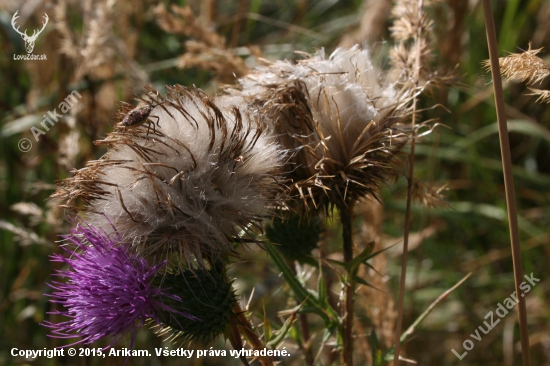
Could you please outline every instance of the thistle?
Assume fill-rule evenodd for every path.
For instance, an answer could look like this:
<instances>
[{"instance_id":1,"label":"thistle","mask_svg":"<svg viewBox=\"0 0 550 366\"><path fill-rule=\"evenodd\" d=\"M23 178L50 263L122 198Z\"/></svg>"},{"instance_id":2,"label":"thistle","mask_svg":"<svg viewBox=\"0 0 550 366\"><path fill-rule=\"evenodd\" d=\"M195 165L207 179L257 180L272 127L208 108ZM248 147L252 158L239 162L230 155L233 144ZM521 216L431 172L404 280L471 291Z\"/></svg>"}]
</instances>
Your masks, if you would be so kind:
<instances>
[{"instance_id":1,"label":"thistle","mask_svg":"<svg viewBox=\"0 0 550 366\"><path fill-rule=\"evenodd\" d=\"M147 117L154 118L155 128L150 128L150 122L134 127L121 125L105 139L95 143L109 145L110 149L100 160L88 162L87 166L75 172L75 176L62 182L62 186L54 195L69 204L78 198L84 201L88 220L107 231L111 230L111 223L141 256L161 256L172 258L174 253L191 266L196 262L203 265L205 258L211 264L221 256L233 252L232 242L237 241L253 226L258 224L277 203L276 198L281 189L280 171L284 153L258 119L242 108L230 104L227 100L211 99L202 91L177 85L168 88L168 97L163 97L152 88L139 100L153 107ZM118 121L123 120L132 107L124 103L117 116Z\"/></svg>"},{"instance_id":2,"label":"thistle","mask_svg":"<svg viewBox=\"0 0 550 366\"><path fill-rule=\"evenodd\" d=\"M163 334L169 334L168 340L175 342L200 341L206 344L221 334L228 334L231 321L237 315L232 311L237 302L231 283L226 278L225 274L213 270L197 269L193 271L182 271L178 273L167 274L154 280L160 285L167 286L183 300L182 306L202 320L197 322L187 317L177 315L169 322L164 322L158 333ZM169 306L177 306L178 302L170 298L165 304Z\"/></svg>"},{"instance_id":3,"label":"thistle","mask_svg":"<svg viewBox=\"0 0 550 366\"><path fill-rule=\"evenodd\" d=\"M337 49L328 59L322 50L295 65L288 62L276 62L266 67L259 68L252 74L240 80L242 90L229 90L231 95L238 96L248 101L251 110L266 117L266 123L277 135L281 144L292 152L287 176L292 180L291 193L303 201L302 212L317 210L328 212L333 205L343 205L369 195L375 196L380 184L396 174L396 156L407 140L407 134L395 128L409 111L410 92L400 93L371 62L369 50L360 50L357 46L348 50Z\"/></svg>"},{"instance_id":4,"label":"thistle","mask_svg":"<svg viewBox=\"0 0 550 366\"><path fill-rule=\"evenodd\" d=\"M279 137L279 141L292 153L286 175L292 182L289 195L296 199L288 205L299 213L313 215L320 212L330 215L334 207L338 208L342 227L344 263L350 264L353 259L353 207L357 201L366 197L376 197L380 185L398 174L398 154L408 140L408 132L399 126L411 112L411 101L414 91L408 87L397 90L397 81L393 82L372 64L369 52L356 46L348 50L337 49L328 59L322 50L299 63L279 62L258 69L252 74L240 80L242 90L228 90L232 96L242 98L247 101L251 110L266 118L266 123ZM353 344L352 332L353 322L353 299L355 288L354 275L348 267L344 282L341 331L343 364L352 366Z\"/></svg>"},{"instance_id":5,"label":"thistle","mask_svg":"<svg viewBox=\"0 0 550 366\"><path fill-rule=\"evenodd\" d=\"M176 316L191 322L200 321L197 317L190 314L181 305L182 300L179 296L172 294L169 288L153 285L153 279L167 263L165 262L152 266L146 259L133 256L119 234L108 235L102 230L85 223L78 224L65 239L76 246L74 252L63 245L63 250L67 253L67 257L57 254L51 255L51 261L68 264L68 270L57 270L54 276L65 279L65 282L54 281L49 285L55 292L45 295L51 297L51 302L59 304L63 309L48 313L67 317L69 320L57 323L46 321L42 325L52 329L52 338L81 338L73 344L90 344L108 335L112 340L108 347L119 342L122 337L128 333L132 334L131 347L133 347L135 332L149 319L158 324L162 321L167 321Z\"/></svg>"},{"instance_id":6,"label":"thistle","mask_svg":"<svg viewBox=\"0 0 550 366\"><path fill-rule=\"evenodd\" d=\"M319 218L314 218L311 220L301 220L297 214L291 213L288 218L284 220L278 217L274 218L271 224L266 227L266 235L270 242L276 244L276 248L289 260L296 260L302 263L312 263L311 253L317 246L320 237L323 230L323 226Z\"/></svg>"}]
</instances>

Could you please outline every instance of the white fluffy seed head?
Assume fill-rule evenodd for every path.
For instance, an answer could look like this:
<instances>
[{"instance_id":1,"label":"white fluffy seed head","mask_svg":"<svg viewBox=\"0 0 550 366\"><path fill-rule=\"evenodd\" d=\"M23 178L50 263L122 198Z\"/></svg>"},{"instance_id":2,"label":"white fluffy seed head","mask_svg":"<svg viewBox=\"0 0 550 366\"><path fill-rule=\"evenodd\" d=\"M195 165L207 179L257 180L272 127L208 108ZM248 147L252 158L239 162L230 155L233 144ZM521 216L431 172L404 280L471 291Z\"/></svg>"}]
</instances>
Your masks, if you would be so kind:
<instances>
[{"instance_id":1,"label":"white fluffy seed head","mask_svg":"<svg viewBox=\"0 0 550 366\"><path fill-rule=\"evenodd\" d=\"M148 95L155 103L148 120L154 127L148 122L137 128L120 128L99 143L108 144L112 147L100 160L92 162L63 183L63 188L55 194L68 200L79 197L87 201L86 211L91 224L110 230L111 224L133 244L141 255L169 256L176 252L191 265L193 261L215 260L218 255L232 251L232 242L265 216L281 188L279 174L284 153L262 125L243 110L228 104L224 99L210 99L201 91L176 86L170 88L167 98Z\"/></svg>"},{"instance_id":2,"label":"white fluffy seed head","mask_svg":"<svg viewBox=\"0 0 550 366\"><path fill-rule=\"evenodd\" d=\"M247 100L251 109L266 117L266 123L278 136L281 143L293 152L289 176L294 182L292 187L305 202L312 201L314 207L327 209L333 203L357 199L376 192L378 185L394 172L391 165L395 155L401 148L407 137L393 128L409 111L410 93L398 90L395 83L388 81L386 74L373 65L369 52L356 46L350 49L337 49L328 59L323 50L310 57L295 64L285 61L279 61L257 69L251 74L239 80L241 85L240 90L228 90L231 95Z\"/></svg>"}]
</instances>

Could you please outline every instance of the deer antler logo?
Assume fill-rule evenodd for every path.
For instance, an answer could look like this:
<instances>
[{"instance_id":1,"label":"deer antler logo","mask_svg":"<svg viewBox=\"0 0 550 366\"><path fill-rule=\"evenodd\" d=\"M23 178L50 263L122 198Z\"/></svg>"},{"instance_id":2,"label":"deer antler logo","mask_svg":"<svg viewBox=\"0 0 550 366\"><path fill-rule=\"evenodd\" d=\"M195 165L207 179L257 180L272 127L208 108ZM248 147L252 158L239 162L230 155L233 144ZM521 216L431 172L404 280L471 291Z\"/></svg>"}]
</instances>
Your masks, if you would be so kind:
<instances>
[{"instance_id":1,"label":"deer antler logo","mask_svg":"<svg viewBox=\"0 0 550 366\"><path fill-rule=\"evenodd\" d=\"M25 47L28 54L32 53L36 40L38 36L45 28L47 24L49 19L47 14L44 15L45 21L43 24L42 29L38 30L34 30L32 36L27 36L27 29L23 32L19 31L19 27L16 28L15 22L18 17L18 11L16 11L12 18L11 24L14 30L21 35L25 43Z\"/></svg>"}]
</instances>

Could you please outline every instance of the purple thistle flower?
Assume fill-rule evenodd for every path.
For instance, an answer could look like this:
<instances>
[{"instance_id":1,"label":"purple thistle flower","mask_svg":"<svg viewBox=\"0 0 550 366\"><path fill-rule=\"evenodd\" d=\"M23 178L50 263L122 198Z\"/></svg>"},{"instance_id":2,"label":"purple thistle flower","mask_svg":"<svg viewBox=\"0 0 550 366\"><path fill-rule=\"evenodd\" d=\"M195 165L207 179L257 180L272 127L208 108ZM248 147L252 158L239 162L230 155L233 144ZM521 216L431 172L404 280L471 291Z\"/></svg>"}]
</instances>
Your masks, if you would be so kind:
<instances>
[{"instance_id":1,"label":"purple thistle flower","mask_svg":"<svg viewBox=\"0 0 550 366\"><path fill-rule=\"evenodd\" d=\"M52 302L61 304L66 310L48 313L67 316L69 320L58 323L44 321L42 325L52 329L52 338L82 338L71 345L81 343L90 344L106 336L112 337L111 344L107 348L116 343L128 332L132 332L131 348L133 347L135 331L150 318L158 324L166 319L159 319L160 311L182 316L198 321L196 317L164 304L163 298L181 301L179 296L168 293L166 288L161 288L152 284L152 279L166 262L152 266L146 259L137 257L128 251L128 246L121 242L121 236L116 232L109 237L105 232L87 224L83 225L77 222L76 227L71 230L71 234L63 237L78 246L75 251L62 247L69 254L68 258L58 254L51 255L51 261L66 263L70 268L66 270L56 270L55 276L68 279L65 283L54 281L48 285L55 290L50 296Z\"/></svg>"}]
</instances>

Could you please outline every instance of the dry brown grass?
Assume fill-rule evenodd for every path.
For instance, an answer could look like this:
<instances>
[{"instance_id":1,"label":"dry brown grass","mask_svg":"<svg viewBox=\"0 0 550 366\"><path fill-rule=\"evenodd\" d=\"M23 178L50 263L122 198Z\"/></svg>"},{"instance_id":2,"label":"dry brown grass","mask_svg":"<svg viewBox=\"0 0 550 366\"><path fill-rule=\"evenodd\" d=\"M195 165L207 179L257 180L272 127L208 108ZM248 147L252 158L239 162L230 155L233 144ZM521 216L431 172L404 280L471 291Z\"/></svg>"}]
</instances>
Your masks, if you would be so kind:
<instances>
[{"instance_id":1,"label":"dry brown grass","mask_svg":"<svg viewBox=\"0 0 550 366\"><path fill-rule=\"evenodd\" d=\"M542 50L542 48L536 49L532 49L532 44L529 43L528 49L520 53L511 53L507 56L499 58L500 71L507 81L518 80L529 85L540 84L550 75L550 65L537 56ZM550 91L533 88L528 89L532 92L528 95L538 96L537 102L546 103L550 103ZM485 60L483 65L490 71L490 65L489 60Z\"/></svg>"}]
</instances>

